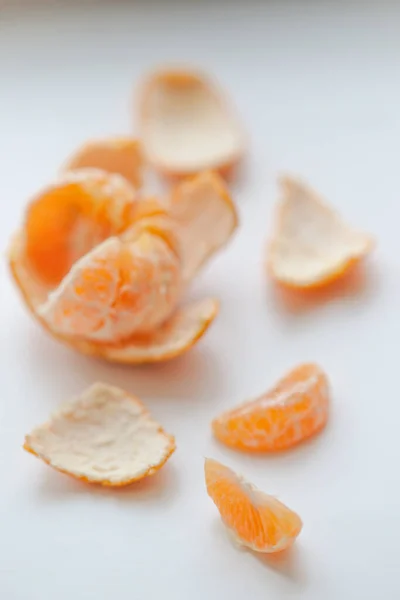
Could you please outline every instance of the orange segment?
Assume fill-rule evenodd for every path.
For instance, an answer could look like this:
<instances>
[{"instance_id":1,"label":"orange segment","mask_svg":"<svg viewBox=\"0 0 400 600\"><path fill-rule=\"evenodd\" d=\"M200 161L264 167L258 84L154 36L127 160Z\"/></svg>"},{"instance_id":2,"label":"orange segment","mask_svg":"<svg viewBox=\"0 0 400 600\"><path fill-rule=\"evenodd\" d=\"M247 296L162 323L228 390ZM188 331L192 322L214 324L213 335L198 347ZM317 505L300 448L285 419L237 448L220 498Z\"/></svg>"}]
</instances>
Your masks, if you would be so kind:
<instances>
[{"instance_id":1,"label":"orange segment","mask_svg":"<svg viewBox=\"0 0 400 600\"><path fill-rule=\"evenodd\" d=\"M302 528L302 522L299 516L275 498L262 492L239 476L229 468L212 459L205 459L205 476L207 491L217 507L219 511L224 524L233 535L236 541L254 551L264 553L274 553L282 551L292 545Z\"/></svg>"},{"instance_id":2,"label":"orange segment","mask_svg":"<svg viewBox=\"0 0 400 600\"><path fill-rule=\"evenodd\" d=\"M83 338L89 341L110 342L115 343L136 333L151 330L161 324L174 310L181 292L180 271L179 261L161 237L143 231L136 239L128 243L124 243L118 238L110 238L98 246L73 265L71 270L58 287L39 310L39 314L54 332L65 336Z\"/></svg>"},{"instance_id":3,"label":"orange segment","mask_svg":"<svg viewBox=\"0 0 400 600\"><path fill-rule=\"evenodd\" d=\"M45 284L57 285L67 273L76 260L112 234L118 235L130 224L132 207L135 199L135 192L128 182L118 175L108 173L98 170L84 170L67 173L55 183L37 195L28 207L25 219L24 231L26 259L35 273Z\"/></svg>"},{"instance_id":4,"label":"orange segment","mask_svg":"<svg viewBox=\"0 0 400 600\"><path fill-rule=\"evenodd\" d=\"M244 152L244 138L240 127L221 91L207 78L196 72L184 71L170 71L166 70L157 72L150 76L145 83L141 99L140 114L140 125L145 154L151 163L165 174L180 177L194 174L207 169L213 169L225 174L240 161Z\"/></svg>"},{"instance_id":5,"label":"orange segment","mask_svg":"<svg viewBox=\"0 0 400 600\"><path fill-rule=\"evenodd\" d=\"M327 421L328 415L329 394L327 376L316 364L303 364L290 371L273 389L256 399L245 403L223 414L212 422L212 428L215 435L220 441L229 446L240 450L272 452L288 448L297 444L313 435L324 427Z\"/></svg>"},{"instance_id":6,"label":"orange segment","mask_svg":"<svg viewBox=\"0 0 400 600\"><path fill-rule=\"evenodd\" d=\"M49 421L33 430L25 439L24 448L57 470L82 480L106 486L122 486L127 485L153 474L161 468L175 450L175 439L167 434L157 422L153 420L145 407L137 398L118 388L98 383L93 385L76 398L66 403L53 415Z\"/></svg>"},{"instance_id":7,"label":"orange segment","mask_svg":"<svg viewBox=\"0 0 400 600\"><path fill-rule=\"evenodd\" d=\"M217 174L212 172L203 172L189 180L183 182L177 185L171 196L170 205L171 216L181 225L178 231L183 263L183 277L184 281L190 281L209 258L227 243L238 225L238 219L235 206L225 184Z\"/></svg>"},{"instance_id":8,"label":"orange segment","mask_svg":"<svg viewBox=\"0 0 400 600\"><path fill-rule=\"evenodd\" d=\"M139 141L130 137L113 137L113 138L94 140L85 144L74 153L68 160L64 166L64 171L92 168L100 169L110 173L116 173L122 176L132 184L135 189L139 189L142 183L143 159Z\"/></svg>"},{"instance_id":9,"label":"orange segment","mask_svg":"<svg viewBox=\"0 0 400 600\"><path fill-rule=\"evenodd\" d=\"M282 179L281 184L283 197L279 205L276 230L268 251L268 264L272 277L282 284L296 288L314 288L329 283L347 272L349 268L366 256L374 246L373 239L370 235L353 230L327 205L319 198L315 192L299 181L287 177Z\"/></svg>"}]
</instances>

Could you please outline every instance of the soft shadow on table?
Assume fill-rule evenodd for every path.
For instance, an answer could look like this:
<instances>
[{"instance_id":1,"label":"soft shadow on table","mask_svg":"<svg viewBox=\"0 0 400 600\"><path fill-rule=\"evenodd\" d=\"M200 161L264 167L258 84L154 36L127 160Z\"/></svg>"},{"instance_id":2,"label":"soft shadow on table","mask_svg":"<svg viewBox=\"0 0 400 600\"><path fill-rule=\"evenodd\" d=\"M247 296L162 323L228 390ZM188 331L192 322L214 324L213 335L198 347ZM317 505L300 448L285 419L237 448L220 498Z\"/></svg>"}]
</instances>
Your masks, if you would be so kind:
<instances>
[{"instance_id":1,"label":"soft shadow on table","mask_svg":"<svg viewBox=\"0 0 400 600\"><path fill-rule=\"evenodd\" d=\"M367 299L371 296L376 289L379 283L378 275L372 264L366 264L362 263L352 268L349 272L339 279L319 289L311 290L299 290L288 288L277 283L273 283L269 285L273 295L274 302L279 309L283 310L287 313L296 315L310 311L328 303L337 301L341 299L356 301L361 301Z\"/></svg>"},{"instance_id":2,"label":"soft shadow on table","mask_svg":"<svg viewBox=\"0 0 400 600\"><path fill-rule=\"evenodd\" d=\"M86 483L46 467L40 474L40 479L35 489L40 503L64 503L78 497L89 496L98 501L114 502L120 504L130 504L134 505L141 504L161 503L165 506L175 501L180 493L178 474L173 464L168 464L155 474L130 485L121 487L110 487Z\"/></svg>"},{"instance_id":3,"label":"soft shadow on table","mask_svg":"<svg viewBox=\"0 0 400 600\"><path fill-rule=\"evenodd\" d=\"M165 362L145 365L123 365L108 363L107 361L83 355L56 342L38 328L32 328L27 332L21 330L20 341L25 355L29 355L30 370L42 373L51 364L49 375L52 381L71 382L76 390L83 389L97 380L121 387L143 399L150 398L158 399L169 398L203 402L210 396L206 391L212 389L215 397L223 387L223 375L220 368L220 360L209 347L196 347L181 356Z\"/></svg>"},{"instance_id":4,"label":"soft shadow on table","mask_svg":"<svg viewBox=\"0 0 400 600\"><path fill-rule=\"evenodd\" d=\"M220 519L217 517L213 520L212 527L214 531L214 535L218 537L221 543L230 544L234 551L247 555L250 559L254 559L267 570L272 571L276 573L288 581L297 588L302 589L307 585L308 579L303 557L303 551L297 540L292 547L277 554L267 554L256 552L238 543L231 532L225 528Z\"/></svg>"},{"instance_id":5,"label":"soft shadow on table","mask_svg":"<svg viewBox=\"0 0 400 600\"><path fill-rule=\"evenodd\" d=\"M264 469L268 464L277 463L287 463L288 459L293 463L300 465L315 455L320 455L331 443L335 429L334 419L329 418L324 428L296 445L291 447L269 452L261 451L247 450L226 446L221 442L216 439L215 443L220 450L224 451L228 450L233 460L240 459L240 462L245 465L258 465ZM333 405L336 399L332 397L331 401Z\"/></svg>"},{"instance_id":6,"label":"soft shadow on table","mask_svg":"<svg viewBox=\"0 0 400 600\"><path fill-rule=\"evenodd\" d=\"M249 551L260 564L266 569L274 572L289 580L299 588L303 589L307 586L308 578L302 557L303 550L297 541L292 547L275 554L263 554Z\"/></svg>"}]
</instances>

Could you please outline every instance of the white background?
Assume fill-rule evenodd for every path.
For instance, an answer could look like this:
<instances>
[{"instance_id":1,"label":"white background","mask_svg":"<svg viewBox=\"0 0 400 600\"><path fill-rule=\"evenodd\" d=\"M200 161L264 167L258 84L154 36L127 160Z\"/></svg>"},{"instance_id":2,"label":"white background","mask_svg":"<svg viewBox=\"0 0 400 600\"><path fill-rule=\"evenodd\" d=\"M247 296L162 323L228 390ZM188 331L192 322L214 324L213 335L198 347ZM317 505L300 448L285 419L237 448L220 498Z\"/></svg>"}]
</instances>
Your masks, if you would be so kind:
<instances>
[{"instance_id":1,"label":"white background","mask_svg":"<svg viewBox=\"0 0 400 600\"><path fill-rule=\"evenodd\" d=\"M195 297L214 295L222 300L222 312L202 342L185 357L156 367L122 368L83 358L49 339L25 312L3 262L0 273L1 400L0 405L0 597L5 600L144 600L158 598L181 600L253 599L394 600L400 598L399 559L400 512L399 456L400 216L400 4L396 2L245 1L84 4L78 7L7 9L0 12L0 241L2 251L21 220L24 203L38 188L52 178L63 159L83 141L94 136L134 131L132 101L134 85L148 68L167 62L193 64L212 72L232 96L251 138L247 165L234 191L243 224L231 246L201 274L192 292ZM55 472L21 450L24 434L41 421L63 400L98 379L123 386L140 396L167 430L176 435L178 450L160 474L128 490L115 492L85 486ZM276 195L276 174L286 171L300 175L322 192L350 222L375 234L379 242L361 286L290 310L267 282L262 258ZM316 360L327 370L333 387L330 425L318 439L280 456L248 456L225 449L212 439L208 422L223 409L269 388L287 369L304 360ZM288 556L266 560L233 547L203 486L203 456L224 460L266 491L275 494L303 517L304 530Z\"/></svg>"}]
</instances>

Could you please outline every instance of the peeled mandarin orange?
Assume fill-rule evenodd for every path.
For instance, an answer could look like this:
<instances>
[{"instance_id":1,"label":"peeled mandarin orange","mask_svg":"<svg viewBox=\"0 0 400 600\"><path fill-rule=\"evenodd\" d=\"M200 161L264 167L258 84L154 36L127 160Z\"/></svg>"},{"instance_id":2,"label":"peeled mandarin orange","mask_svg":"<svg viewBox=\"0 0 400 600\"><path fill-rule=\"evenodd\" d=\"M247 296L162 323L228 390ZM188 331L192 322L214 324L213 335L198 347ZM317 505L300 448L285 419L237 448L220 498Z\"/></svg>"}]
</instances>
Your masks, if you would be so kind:
<instances>
[{"instance_id":1,"label":"peeled mandarin orange","mask_svg":"<svg viewBox=\"0 0 400 600\"><path fill-rule=\"evenodd\" d=\"M173 436L167 434L157 422L153 420L145 407L137 398L118 388L104 384L96 383L86 390L79 396L67 402L53 415L49 421L33 430L25 439L24 448L41 459L55 469L59 471L85 481L106 486L122 486L127 485L153 474L161 468L175 450L175 441Z\"/></svg>"},{"instance_id":2,"label":"peeled mandarin orange","mask_svg":"<svg viewBox=\"0 0 400 600\"><path fill-rule=\"evenodd\" d=\"M361 260L372 250L374 243L370 235L354 230L345 223L335 211L322 201L314 191L299 181L285 176L281 181L282 197L278 209L276 229L268 249L268 266L272 277L280 283L293 288L316 288L329 283L345 274L350 268Z\"/></svg>"},{"instance_id":3,"label":"peeled mandarin orange","mask_svg":"<svg viewBox=\"0 0 400 600\"><path fill-rule=\"evenodd\" d=\"M205 476L207 491L219 510L223 523L232 534L237 542L256 552L265 553L277 553L291 546L302 529L302 522L299 516L275 498L262 492L235 473L231 469L212 459L205 459Z\"/></svg>"},{"instance_id":4,"label":"peeled mandarin orange","mask_svg":"<svg viewBox=\"0 0 400 600\"><path fill-rule=\"evenodd\" d=\"M50 294L45 304L40 307L39 314L57 334L83 338L89 341L114 342L129 338L135 333L141 333L150 331L162 324L175 308L181 294L179 261L166 244L163 239L151 233L145 232L129 243L123 242L118 238L110 238L99 245L74 264L71 270L56 290Z\"/></svg>"},{"instance_id":5,"label":"peeled mandarin orange","mask_svg":"<svg viewBox=\"0 0 400 600\"><path fill-rule=\"evenodd\" d=\"M128 182L121 177L97 170L72 172L47 192L35 199L28 209L25 228L27 260L38 277L43 277L45 283L59 283L38 310L41 317L55 333L91 341L116 342L129 337L135 332L148 331L160 324L173 312L180 294L180 260L157 232L142 230L134 235L131 229L134 194ZM46 218L44 210L53 210L58 219Z\"/></svg>"},{"instance_id":6,"label":"peeled mandarin orange","mask_svg":"<svg viewBox=\"0 0 400 600\"><path fill-rule=\"evenodd\" d=\"M325 426L328 416L329 395L328 382L325 374L316 364L304 364L295 368L279 381L276 386L265 394L253 400L247 402L221 415L212 422L212 428L215 436L223 443L238 450L272 452L292 447L313 435Z\"/></svg>"},{"instance_id":7,"label":"peeled mandarin orange","mask_svg":"<svg viewBox=\"0 0 400 600\"><path fill-rule=\"evenodd\" d=\"M70 172L35 198L28 208L23 229L14 237L10 251L10 264L13 276L33 314L54 336L82 352L100 356L112 361L131 363L151 362L168 359L185 352L202 336L218 312L218 301L209 299L178 308L186 281L184 275L187 254L194 251L182 242L184 228L196 231L197 225L188 218L180 223L169 203L152 198L137 198L132 187L122 176L92 169ZM205 219L211 227L215 208L211 202L200 215L193 213L193 219ZM209 232L202 241L203 255L210 257L210 244L215 252L218 246ZM225 203L225 210L235 214L233 204ZM183 198L182 205L190 203L191 197ZM216 195L213 202L218 206L221 198ZM226 239L233 232L225 228ZM193 244L199 243L199 238L193 237Z\"/></svg>"},{"instance_id":8,"label":"peeled mandarin orange","mask_svg":"<svg viewBox=\"0 0 400 600\"><path fill-rule=\"evenodd\" d=\"M240 160L244 153L244 136L236 118L221 91L208 78L197 72L161 70L149 76L143 87L140 105L140 125L142 141L146 157L154 167L169 176L182 177L195 174L203 170L213 169L226 176Z\"/></svg>"},{"instance_id":9,"label":"peeled mandarin orange","mask_svg":"<svg viewBox=\"0 0 400 600\"><path fill-rule=\"evenodd\" d=\"M142 184L143 160L139 141L130 137L114 137L104 139L94 140L86 143L73 154L67 161L64 166L64 171L92 168L100 169L110 173L116 173L122 175L136 189L140 188Z\"/></svg>"}]
</instances>

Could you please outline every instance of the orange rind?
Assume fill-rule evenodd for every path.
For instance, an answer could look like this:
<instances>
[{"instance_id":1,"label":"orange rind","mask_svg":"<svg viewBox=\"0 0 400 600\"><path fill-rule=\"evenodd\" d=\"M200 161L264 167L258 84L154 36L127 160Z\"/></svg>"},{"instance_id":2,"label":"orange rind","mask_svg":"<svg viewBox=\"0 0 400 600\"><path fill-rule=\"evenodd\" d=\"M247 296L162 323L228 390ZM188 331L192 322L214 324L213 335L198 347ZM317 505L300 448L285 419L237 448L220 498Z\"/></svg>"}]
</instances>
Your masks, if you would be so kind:
<instances>
[{"instance_id":1,"label":"orange rind","mask_svg":"<svg viewBox=\"0 0 400 600\"><path fill-rule=\"evenodd\" d=\"M86 143L75 152L66 162L63 167L64 171L92 168L100 169L112 173L116 173L124 177L135 189L139 189L142 184L144 167L141 147L139 141L133 138L121 136L95 140Z\"/></svg>"},{"instance_id":2,"label":"orange rind","mask_svg":"<svg viewBox=\"0 0 400 600\"><path fill-rule=\"evenodd\" d=\"M329 387L327 377L320 367L314 364L303 364L290 371L285 377L280 380L274 388L256 399L246 402L214 419L212 423L212 430L217 439L226 445L238 450L258 452L273 452L289 448L296 445L320 431L325 425L328 419L329 401Z\"/></svg>"},{"instance_id":3,"label":"orange rind","mask_svg":"<svg viewBox=\"0 0 400 600\"><path fill-rule=\"evenodd\" d=\"M175 177L185 177L209 169L217 171L224 176L228 176L244 155L244 136L236 118L221 92L208 78L197 72L182 70L161 70L149 76L143 87L140 104L140 125L141 137L145 155L151 164L164 175Z\"/></svg>"},{"instance_id":4,"label":"orange rind","mask_svg":"<svg viewBox=\"0 0 400 600\"><path fill-rule=\"evenodd\" d=\"M196 252L186 240L184 233L185 228L200 233L192 238L192 244L201 244L204 261L223 244L216 242L212 232L214 224L221 236L220 224L213 222L215 216L222 214L220 204L237 219L234 207L217 175L207 174L205 178L211 182L211 191L206 187L204 194L215 192L213 201L204 203L193 194L182 190L178 201L163 202L155 198L137 198L133 187L120 175L93 169L70 172L36 196L28 207L23 228L14 238L10 247L9 258L12 274L31 312L53 336L81 352L116 362L133 364L166 360L182 354L201 338L217 314L218 301L207 299L179 307L187 282L185 265L193 263L187 258ZM203 211L191 213L194 220L205 219L211 230L205 231L203 239L199 237L202 230L190 218L190 204L197 198ZM226 242L233 231L222 223ZM199 175L192 183L195 188L204 185ZM179 205L182 210L175 212L174 205Z\"/></svg>"},{"instance_id":5,"label":"orange rind","mask_svg":"<svg viewBox=\"0 0 400 600\"><path fill-rule=\"evenodd\" d=\"M138 399L121 389L104 384L96 383L84 391L81 395L66 403L52 416L48 422L36 428L25 438L24 449L33 454L55 469L76 478L90 483L113 487L125 486L154 474L163 466L176 449L174 437L166 433L158 423L154 421L145 407Z\"/></svg>"},{"instance_id":6,"label":"orange rind","mask_svg":"<svg viewBox=\"0 0 400 600\"><path fill-rule=\"evenodd\" d=\"M292 288L305 289L317 288L330 283L347 273L349 269L359 262L373 249L374 243L372 236L355 230L346 224L337 213L321 200L317 194L302 182L285 176L281 181L282 197L278 209L276 230L268 249L268 265L271 276L279 283Z\"/></svg>"},{"instance_id":7,"label":"orange rind","mask_svg":"<svg viewBox=\"0 0 400 600\"><path fill-rule=\"evenodd\" d=\"M236 210L230 195L223 180L214 172L205 172L178 184L172 192L170 209L172 217L180 224L178 232L182 251L183 271L183 279L186 283L192 279L211 256L225 245L232 235L238 225L238 219Z\"/></svg>"},{"instance_id":8,"label":"orange rind","mask_svg":"<svg viewBox=\"0 0 400 600\"><path fill-rule=\"evenodd\" d=\"M29 204L26 210L23 227L23 235L27 265L31 268L37 279L45 285L58 285L76 261L110 236L120 236L129 226L132 219L131 215L135 201L135 191L128 181L121 176L96 169L90 169L67 172L36 195Z\"/></svg>"},{"instance_id":9,"label":"orange rind","mask_svg":"<svg viewBox=\"0 0 400 600\"><path fill-rule=\"evenodd\" d=\"M236 542L256 552L272 554L285 550L292 545L302 529L302 522L299 516L273 496L265 494L229 468L212 459L205 459L205 476L207 492L214 502L228 531L232 534Z\"/></svg>"}]
</instances>

